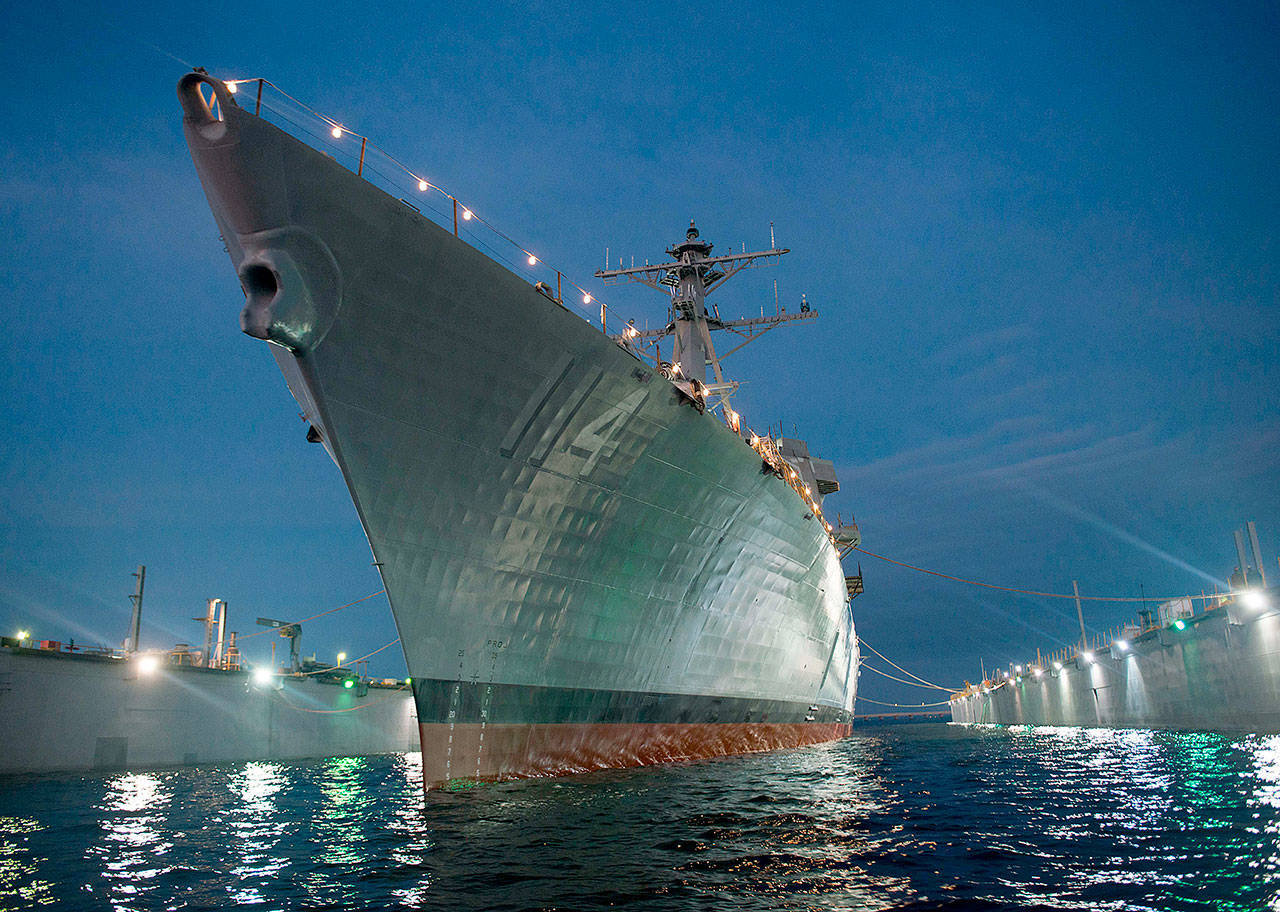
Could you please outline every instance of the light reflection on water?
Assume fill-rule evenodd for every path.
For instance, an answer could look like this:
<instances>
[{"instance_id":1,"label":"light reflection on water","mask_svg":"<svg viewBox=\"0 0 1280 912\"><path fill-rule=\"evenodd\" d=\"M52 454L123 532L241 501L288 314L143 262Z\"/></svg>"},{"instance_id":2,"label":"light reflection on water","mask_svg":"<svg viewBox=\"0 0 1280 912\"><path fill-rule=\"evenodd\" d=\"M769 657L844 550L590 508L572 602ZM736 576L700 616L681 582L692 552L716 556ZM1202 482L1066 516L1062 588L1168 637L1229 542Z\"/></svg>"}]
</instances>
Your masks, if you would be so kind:
<instances>
[{"instance_id":1,"label":"light reflection on water","mask_svg":"<svg viewBox=\"0 0 1280 912\"><path fill-rule=\"evenodd\" d=\"M421 796L421 756L411 754L298 763L255 763L102 777L0 778L0 908L33 908L43 905L130 910L222 908L232 904L258 908L594 909L621 906L657 910L954 908L1141 909L1280 909L1280 737L1098 730L917 725L863 728L845 742L788 752L489 787Z\"/></svg>"}]
</instances>

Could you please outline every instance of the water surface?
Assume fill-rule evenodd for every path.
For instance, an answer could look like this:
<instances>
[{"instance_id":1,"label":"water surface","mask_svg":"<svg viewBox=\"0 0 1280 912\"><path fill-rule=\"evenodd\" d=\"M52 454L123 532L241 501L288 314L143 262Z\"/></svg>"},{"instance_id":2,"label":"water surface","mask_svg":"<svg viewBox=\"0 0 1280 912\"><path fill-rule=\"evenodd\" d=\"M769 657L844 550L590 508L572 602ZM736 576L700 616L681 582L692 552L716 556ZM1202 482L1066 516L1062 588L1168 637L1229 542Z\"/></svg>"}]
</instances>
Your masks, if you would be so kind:
<instances>
[{"instance_id":1,"label":"water surface","mask_svg":"<svg viewBox=\"0 0 1280 912\"><path fill-rule=\"evenodd\" d=\"M1039 728L973 728L928 724L858 728L847 741L794 751L552 780L527 781L421 796L417 754L293 763L258 763L94 776L0 778L0 907L142 910L224 908L234 904L252 909L572 909L700 910L783 909L1280 909L1280 737Z\"/></svg>"}]
</instances>

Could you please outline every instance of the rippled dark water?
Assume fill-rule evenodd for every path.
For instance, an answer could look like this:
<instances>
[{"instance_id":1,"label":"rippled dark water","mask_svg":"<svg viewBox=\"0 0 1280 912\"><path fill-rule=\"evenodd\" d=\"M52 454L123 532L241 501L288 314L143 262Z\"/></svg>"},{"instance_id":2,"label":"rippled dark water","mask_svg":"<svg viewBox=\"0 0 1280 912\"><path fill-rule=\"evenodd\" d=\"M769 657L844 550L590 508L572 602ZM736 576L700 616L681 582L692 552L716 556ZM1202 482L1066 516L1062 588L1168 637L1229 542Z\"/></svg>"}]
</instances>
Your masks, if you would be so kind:
<instances>
[{"instance_id":1,"label":"rippled dark water","mask_svg":"<svg viewBox=\"0 0 1280 912\"><path fill-rule=\"evenodd\" d=\"M863 728L845 742L789 752L554 780L513 783L421 797L416 754L289 764L267 763L92 777L0 777L0 906L198 910L238 905L268 909L339 908L740 910L745 909L1280 909L1280 737L914 725Z\"/></svg>"}]
</instances>

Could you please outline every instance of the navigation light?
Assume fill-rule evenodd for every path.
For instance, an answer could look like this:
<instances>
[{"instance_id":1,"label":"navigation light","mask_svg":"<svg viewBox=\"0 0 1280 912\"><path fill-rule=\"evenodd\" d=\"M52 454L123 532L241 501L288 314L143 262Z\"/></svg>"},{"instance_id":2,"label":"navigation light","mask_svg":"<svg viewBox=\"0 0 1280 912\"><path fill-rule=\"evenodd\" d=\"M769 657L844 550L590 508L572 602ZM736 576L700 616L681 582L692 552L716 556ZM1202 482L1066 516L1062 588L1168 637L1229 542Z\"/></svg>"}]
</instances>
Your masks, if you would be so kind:
<instances>
[{"instance_id":1,"label":"navigation light","mask_svg":"<svg viewBox=\"0 0 1280 912\"><path fill-rule=\"evenodd\" d=\"M1183 631L1186 627L1186 623L1183 619L1179 618L1174 621L1173 626L1176 630Z\"/></svg>"},{"instance_id":2,"label":"navigation light","mask_svg":"<svg viewBox=\"0 0 1280 912\"><path fill-rule=\"evenodd\" d=\"M344 689L352 689L354 686L354 679L347 678L343 683Z\"/></svg>"}]
</instances>

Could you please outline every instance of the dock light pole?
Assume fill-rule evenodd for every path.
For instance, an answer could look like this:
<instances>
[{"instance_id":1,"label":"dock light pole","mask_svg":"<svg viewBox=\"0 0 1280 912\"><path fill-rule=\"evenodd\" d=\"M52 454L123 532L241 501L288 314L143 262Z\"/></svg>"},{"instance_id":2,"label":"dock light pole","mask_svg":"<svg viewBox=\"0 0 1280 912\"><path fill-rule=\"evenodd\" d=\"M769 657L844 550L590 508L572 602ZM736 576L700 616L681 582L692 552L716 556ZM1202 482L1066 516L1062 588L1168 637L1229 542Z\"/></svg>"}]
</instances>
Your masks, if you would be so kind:
<instances>
[{"instance_id":1,"label":"dock light pole","mask_svg":"<svg viewBox=\"0 0 1280 912\"><path fill-rule=\"evenodd\" d=\"M1082 638L1082 650L1088 650L1088 646L1087 635L1083 618L1081 602L1079 594L1077 581L1073 580L1073 589Z\"/></svg>"},{"instance_id":2,"label":"dock light pole","mask_svg":"<svg viewBox=\"0 0 1280 912\"><path fill-rule=\"evenodd\" d=\"M133 575L137 580L135 593L129 597L132 603L132 610L129 635L126 644L126 654L133 654L139 649L140 620L145 580L145 566L141 564Z\"/></svg>"}]
</instances>

